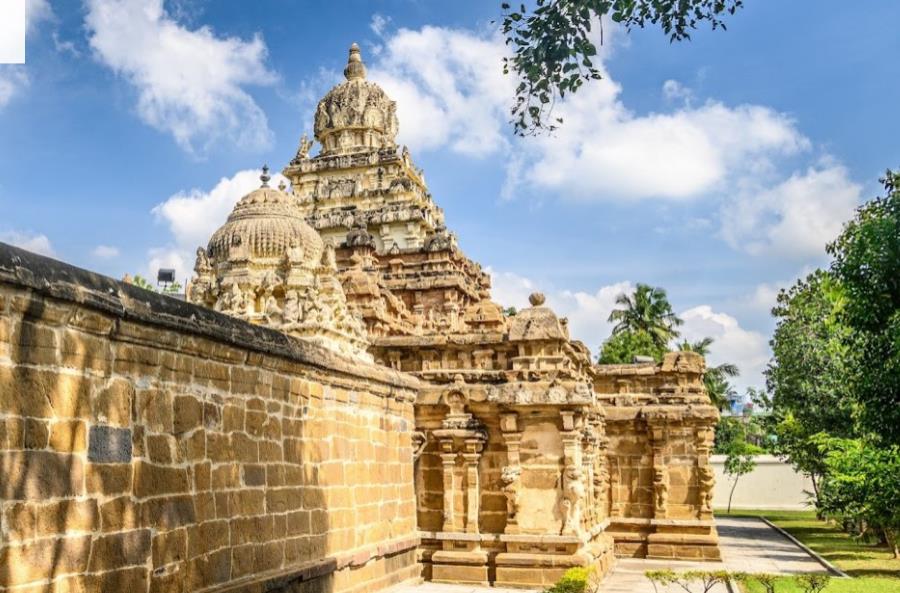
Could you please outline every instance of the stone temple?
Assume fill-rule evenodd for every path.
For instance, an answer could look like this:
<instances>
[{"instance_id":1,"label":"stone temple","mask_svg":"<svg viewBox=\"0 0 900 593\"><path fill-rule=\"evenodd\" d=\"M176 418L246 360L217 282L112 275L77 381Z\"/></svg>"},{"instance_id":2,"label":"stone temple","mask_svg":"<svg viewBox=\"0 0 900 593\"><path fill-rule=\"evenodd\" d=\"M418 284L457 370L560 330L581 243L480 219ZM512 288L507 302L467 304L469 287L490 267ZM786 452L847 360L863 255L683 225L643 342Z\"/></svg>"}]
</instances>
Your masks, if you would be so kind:
<instances>
[{"instance_id":1,"label":"stone temple","mask_svg":"<svg viewBox=\"0 0 900 593\"><path fill-rule=\"evenodd\" d=\"M319 149L305 136L283 172L291 186L270 187L268 172L200 249L185 303L9 247L0 245L0 505L3 540L0 546L0 590L19 591L372 591L410 579L534 588L553 584L569 566L592 566L601 577L620 556L719 560L718 541L711 510L713 478L709 457L717 415L702 386L703 358L691 352L669 352L661 364L598 365L538 292L530 296L531 307L509 316L490 297L490 277L460 250L408 149L398 146L396 104L370 79L355 43L341 82L318 103L312 132Z\"/></svg>"}]
</instances>

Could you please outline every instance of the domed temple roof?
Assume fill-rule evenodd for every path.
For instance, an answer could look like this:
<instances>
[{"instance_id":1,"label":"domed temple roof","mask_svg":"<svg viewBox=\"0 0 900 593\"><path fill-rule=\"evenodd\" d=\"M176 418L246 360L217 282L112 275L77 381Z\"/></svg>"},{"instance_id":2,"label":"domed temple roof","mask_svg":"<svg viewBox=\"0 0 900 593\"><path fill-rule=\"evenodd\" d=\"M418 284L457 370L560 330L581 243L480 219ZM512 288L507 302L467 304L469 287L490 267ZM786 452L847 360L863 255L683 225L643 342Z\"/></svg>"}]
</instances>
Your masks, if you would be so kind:
<instances>
[{"instance_id":1,"label":"domed temple roof","mask_svg":"<svg viewBox=\"0 0 900 593\"><path fill-rule=\"evenodd\" d=\"M203 304L226 314L280 330L290 335L312 341L355 358L372 359L367 352L368 341L362 320L349 308L337 274L334 251L304 219L294 199L283 191L269 187L268 167L263 167L261 187L249 193L238 202L225 224L214 233L206 250L198 248L195 266L196 278L189 287L188 298L193 302Z\"/></svg>"},{"instance_id":2,"label":"domed temple roof","mask_svg":"<svg viewBox=\"0 0 900 593\"><path fill-rule=\"evenodd\" d=\"M350 48L348 63L344 71L345 81L332 88L318 104L315 116L314 135L323 147L322 154L346 154L367 149L394 148L398 125L395 102L391 100L379 85L366 80L366 71L358 45L354 43Z\"/></svg>"},{"instance_id":3,"label":"domed temple roof","mask_svg":"<svg viewBox=\"0 0 900 593\"><path fill-rule=\"evenodd\" d=\"M242 249L250 258L281 258L288 248L301 249L305 259L313 265L318 264L325 246L318 233L307 223L290 196L278 189L269 187L268 167L264 167L261 187L244 196L236 205L225 224L212 234L207 249L207 256L216 259L227 259L232 249Z\"/></svg>"}]
</instances>

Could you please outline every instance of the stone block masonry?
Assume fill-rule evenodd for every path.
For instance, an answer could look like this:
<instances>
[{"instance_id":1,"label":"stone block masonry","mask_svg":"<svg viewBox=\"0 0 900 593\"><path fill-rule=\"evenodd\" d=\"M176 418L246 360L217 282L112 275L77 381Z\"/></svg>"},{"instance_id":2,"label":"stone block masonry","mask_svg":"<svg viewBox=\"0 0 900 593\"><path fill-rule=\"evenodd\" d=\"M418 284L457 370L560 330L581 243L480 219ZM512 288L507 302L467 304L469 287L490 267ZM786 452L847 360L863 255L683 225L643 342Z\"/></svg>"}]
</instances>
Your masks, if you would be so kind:
<instances>
[{"instance_id":1,"label":"stone block masonry","mask_svg":"<svg viewBox=\"0 0 900 593\"><path fill-rule=\"evenodd\" d=\"M12 593L62 592L372 591L419 575L412 457L413 403L419 382L397 372L345 358L322 347L0 244L0 591Z\"/></svg>"}]
</instances>

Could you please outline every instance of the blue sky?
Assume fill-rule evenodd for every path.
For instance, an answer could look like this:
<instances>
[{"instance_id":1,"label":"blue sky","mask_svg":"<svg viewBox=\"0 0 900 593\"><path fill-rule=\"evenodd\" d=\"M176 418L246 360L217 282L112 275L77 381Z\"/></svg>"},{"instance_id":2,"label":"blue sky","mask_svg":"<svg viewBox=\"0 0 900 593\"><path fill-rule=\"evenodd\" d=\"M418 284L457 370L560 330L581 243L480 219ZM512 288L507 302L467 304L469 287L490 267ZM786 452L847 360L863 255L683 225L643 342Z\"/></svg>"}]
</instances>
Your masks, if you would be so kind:
<instances>
[{"instance_id":1,"label":"blue sky","mask_svg":"<svg viewBox=\"0 0 900 593\"><path fill-rule=\"evenodd\" d=\"M359 41L371 75L398 103L401 133L465 251L493 272L496 301L521 306L532 289L545 290L551 305L571 319L574 333L595 349L609 333L606 318L616 294L640 281L663 286L686 322L685 337L715 337L712 361L733 360L744 370L739 386L760 385L773 323L768 313L778 289L825 262L824 247L858 203L877 194L877 179L886 167L900 167L900 120L895 113L900 81L900 3L885 1L866 3L866 10L838 1L751 2L730 20L727 32L698 31L691 42L671 45L655 28L626 34L607 24L603 58L605 78L559 106L566 123L555 137L516 139L505 120L513 81L499 73L504 47L491 22L498 17L499 1L296 2L292 1L30 0L26 66L0 65L0 238L109 275L149 272L164 263L188 274L194 249L223 221L235 199L254 186L262 162L278 170L294 155L300 134L309 129L316 100L339 78L350 42Z\"/></svg>"}]
</instances>

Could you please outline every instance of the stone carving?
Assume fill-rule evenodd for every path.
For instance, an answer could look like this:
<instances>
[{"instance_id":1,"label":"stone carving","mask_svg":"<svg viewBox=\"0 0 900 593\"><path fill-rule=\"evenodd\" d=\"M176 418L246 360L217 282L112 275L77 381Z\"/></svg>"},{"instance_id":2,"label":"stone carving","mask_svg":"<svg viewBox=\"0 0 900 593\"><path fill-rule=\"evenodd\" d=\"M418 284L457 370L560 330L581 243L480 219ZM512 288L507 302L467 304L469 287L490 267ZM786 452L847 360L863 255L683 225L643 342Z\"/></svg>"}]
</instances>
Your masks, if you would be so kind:
<instances>
[{"instance_id":1,"label":"stone carving","mask_svg":"<svg viewBox=\"0 0 900 593\"><path fill-rule=\"evenodd\" d=\"M707 465L701 465L699 469L700 502L701 512L707 514L712 512L712 502L714 493L715 475L711 466Z\"/></svg>"},{"instance_id":2,"label":"stone carving","mask_svg":"<svg viewBox=\"0 0 900 593\"><path fill-rule=\"evenodd\" d=\"M195 266L198 276L197 289L191 291L190 299L242 319L280 329L295 336L311 339L331 348L356 357L369 358L365 330L360 320L350 310L337 275L334 247L324 244L318 233L306 224L290 197L280 190L268 187L268 175L263 173L261 187L240 200L225 224L213 234L207 249L198 248Z\"/></svg>"},{"instance_id":3,"label":"stone carving","mask_svg":"<svg viewBox=\"0 0 900 593\"><path fill-rule=\"evenodd\" d=\"M568 466L565 470L563 481L563 498L562 502L563 516L563 523L562 534L567 535L573 535L578 534L581 530L581 504L585 494L585 490L582 479L582 470L576 466Z\"/></svg>"},{"instance_id":4,"label":"stone carving","mask_svg":"<svg viewBox=\"0 0 900 593\"><path fill-rule=\"evenodd\" d=\"M658 465L654 467L654 490L655 516L658 518L665 518L668 506L668 494L669 490L668 477L668 472L666 466Z\"/></svg>"},{"instance_id":5,"label":"stone carving","mask_svg":"<svg viewBox=\"0 0 900 593\"><path fill-rule=\"evenodd\" d=\"M521 467L515 466L507 466L502 469L501 476L502 490L506 498L507 504L507 520L515 520L519 512L519 484L521 472Z\"/></svg>"},{"instance_id":6,"label":"stone carving","mask_svg":"<svg viewBox=\"0 0 900 593\"><path fill-rule=\"evenodd\" d=\"M301 138L298 149L296 155L296 159L300 160L308 158L310 151L312 147L312 142L308 138L306 133L304 132Z\"/></svg>"}]
</instances>

